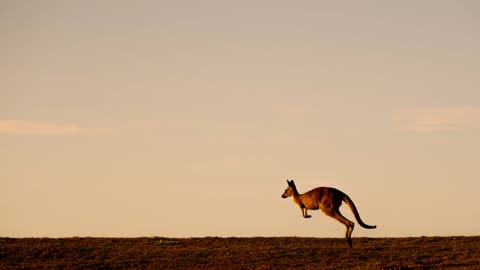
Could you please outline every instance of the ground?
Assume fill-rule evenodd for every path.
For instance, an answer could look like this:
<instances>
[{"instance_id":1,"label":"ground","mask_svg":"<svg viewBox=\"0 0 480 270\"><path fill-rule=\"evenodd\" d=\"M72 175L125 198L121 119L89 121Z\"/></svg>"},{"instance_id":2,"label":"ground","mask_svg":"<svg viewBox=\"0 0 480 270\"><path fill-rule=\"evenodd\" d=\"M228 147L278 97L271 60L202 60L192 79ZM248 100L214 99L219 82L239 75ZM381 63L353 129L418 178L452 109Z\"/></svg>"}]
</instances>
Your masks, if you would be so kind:
<instances>
[{"instance_id":1,"label":"ground","mask_svg":"<svg viewBox=\"0 0 480 270\"><path fill-rule=\"evenodd\" d=\"M353 248L349 248L344 239L287 237L223 238L214 237L198 238L171 238L155 237L133 238L0 238L0 269L293 269L458 269L480 269L480 235L469 237L429 237L407 238L353 238Z\"/></svg>"}]
</instances>

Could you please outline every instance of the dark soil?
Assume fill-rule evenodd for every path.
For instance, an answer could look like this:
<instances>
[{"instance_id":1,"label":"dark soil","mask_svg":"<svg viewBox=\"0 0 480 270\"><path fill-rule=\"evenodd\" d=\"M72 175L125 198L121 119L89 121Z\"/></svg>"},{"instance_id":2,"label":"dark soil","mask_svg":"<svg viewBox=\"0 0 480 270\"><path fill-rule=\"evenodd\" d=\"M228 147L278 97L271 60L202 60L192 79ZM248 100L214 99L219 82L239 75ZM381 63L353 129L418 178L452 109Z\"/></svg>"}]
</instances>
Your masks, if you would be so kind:
<instances>
[{"instance_id":1,"label":"dark soil","mask_svg":"<svg viewBox=\"0 0 480 270\"><path fill-rule=\"evenodd\" d=\"M159 237L139 238L0 238L0 269L292 269L404 269L480 269L480 236L473 237L431 237L409 238L353 238L353 248L349 248L345 239L304 238L295 237L251 238L219 238L215 237L197 238L163 238Z\"/></svg>"}]
</instances>

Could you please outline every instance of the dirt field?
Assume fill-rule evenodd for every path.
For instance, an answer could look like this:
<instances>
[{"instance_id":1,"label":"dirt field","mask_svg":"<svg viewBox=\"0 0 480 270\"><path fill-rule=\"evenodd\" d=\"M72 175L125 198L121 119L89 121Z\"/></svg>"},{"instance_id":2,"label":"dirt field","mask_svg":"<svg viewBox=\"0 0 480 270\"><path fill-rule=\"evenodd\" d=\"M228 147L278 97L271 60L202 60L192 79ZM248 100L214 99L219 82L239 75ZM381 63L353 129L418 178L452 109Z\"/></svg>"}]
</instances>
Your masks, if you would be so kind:
<instances>
[{"instance_id":1,"label":"dirt field","mask_svg":"<svg viewBox=\"0 0 480 270\"><path fill-rule=\"evenodd\" d=\"M289 269L293 268L298 269L480 269L480 236L475 237L432 237L410 238L354 238L352 250L348 247L344 239L302 238L292 237L264 238L219 238L215 237L199 238L162 238L158 237L142 238L7 238L0 238L0 269Z\"/></svg>"}]
</instances>

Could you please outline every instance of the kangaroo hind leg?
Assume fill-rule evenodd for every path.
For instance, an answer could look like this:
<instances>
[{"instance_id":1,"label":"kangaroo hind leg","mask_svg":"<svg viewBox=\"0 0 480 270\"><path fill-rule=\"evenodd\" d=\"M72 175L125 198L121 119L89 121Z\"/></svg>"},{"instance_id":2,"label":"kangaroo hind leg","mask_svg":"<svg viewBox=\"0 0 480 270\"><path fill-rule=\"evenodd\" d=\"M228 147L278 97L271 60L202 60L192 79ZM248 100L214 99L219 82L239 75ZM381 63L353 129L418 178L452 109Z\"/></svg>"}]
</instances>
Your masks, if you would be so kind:
<instances>
[{"instance_id":1,"label":"kangaroo hind leg","mask_svg":"<svg viewBox=\"0 0 480 270\"><path fill-rule=\"evenodd\" d=\"M344 217L339 211L340 210L336 210L335 212L334 210L332 217L334 218L346 226L346 229L345 236L350 247L353 247L351 235L353 231L354 227L354 222L351 221Z\"/></svg>"}]
</instances>

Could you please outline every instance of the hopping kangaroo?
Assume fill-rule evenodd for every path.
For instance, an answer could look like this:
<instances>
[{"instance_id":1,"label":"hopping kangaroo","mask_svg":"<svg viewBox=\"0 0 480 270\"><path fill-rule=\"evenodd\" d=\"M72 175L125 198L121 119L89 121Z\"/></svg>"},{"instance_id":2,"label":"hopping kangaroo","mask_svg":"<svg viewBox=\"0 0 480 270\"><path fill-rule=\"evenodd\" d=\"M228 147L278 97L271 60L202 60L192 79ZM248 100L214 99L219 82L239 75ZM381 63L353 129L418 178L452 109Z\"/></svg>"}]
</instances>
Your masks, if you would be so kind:
<instances>
[{"instance_id":1,"label":"hopping kangaroo","mask_svg":"<svg viewBox=\"0 0 480 270\"><path fill-rule=\"evenodd\" d=\"M318 187L303 194L299 194L293 180L287 180L288 187L282 195L282 198L293 197L293 201L300 207L304 218L310 218L311 216L307 214L307 210L316 210L320 209L325 214L337 220L346 226L346 232L345 236L350 247L352 247L352 242L351 235L354 228L354 223L346 218L340 213L339 208L343 201L350 207L356 219L361 226L368 229L373 229L377 226L367 225L362 221L354 203L346 194L341 191L334 188L326 187Z\"/></svg>"}]
</instances>

